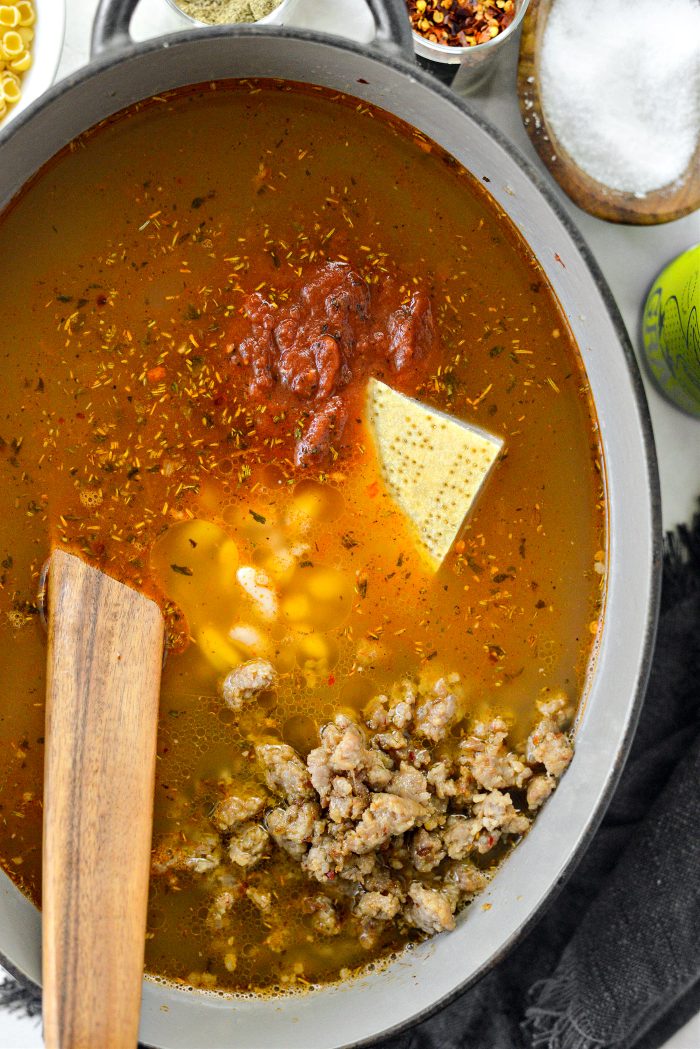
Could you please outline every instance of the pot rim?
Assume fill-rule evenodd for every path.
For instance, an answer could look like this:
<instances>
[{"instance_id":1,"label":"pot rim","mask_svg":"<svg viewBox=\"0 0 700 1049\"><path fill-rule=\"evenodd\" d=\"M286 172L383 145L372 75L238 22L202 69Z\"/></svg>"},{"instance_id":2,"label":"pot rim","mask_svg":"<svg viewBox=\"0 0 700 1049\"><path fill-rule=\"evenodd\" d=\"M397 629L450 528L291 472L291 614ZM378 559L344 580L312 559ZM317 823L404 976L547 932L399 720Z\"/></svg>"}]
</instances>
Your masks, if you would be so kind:
<instances>
[{"instance_id":1,"label":"pot rim","mask_svg":"<svg viewBox=\"0 0 700 1049\"><path fill-rule=\"evenodd\" d=\"M651 529L651 553L649 599L634 691L629 703L627 720L599 800L560 872L543 897L498 949L456 986L427 1007L396 1024L360 1041L343 1042L343 1049L363 1049L423 1022L456 1000L500 962L521 942L552 904L584 854L603 819L622 773L636 729L648 682L660 610L662 567L661 491L652 424L639 366L625 325L610 288L583 235L563 207L546 178L499 129L473 109L471 105L405 57L398 44L365 45L326 33L288 26L228 25L185 30L139 42L118 42L55 85L16 118L6 132L0 132L0 154L37 113L50 107L66 91L84 84L127 59L140 57L173 47L182 47L208 39L248 37L283 41L287 39L312 42L370 58L421 84L446 104L456 108L496 142L519 167L542 196L571 239L597 287L622 350L631 385L644 448L647 486L644 498L649 510ZM19 981L40 994L41 986L6 957L0 946L0 963ZM286 80L269 76L263 79Z\"/></svg>"}]
</instances>

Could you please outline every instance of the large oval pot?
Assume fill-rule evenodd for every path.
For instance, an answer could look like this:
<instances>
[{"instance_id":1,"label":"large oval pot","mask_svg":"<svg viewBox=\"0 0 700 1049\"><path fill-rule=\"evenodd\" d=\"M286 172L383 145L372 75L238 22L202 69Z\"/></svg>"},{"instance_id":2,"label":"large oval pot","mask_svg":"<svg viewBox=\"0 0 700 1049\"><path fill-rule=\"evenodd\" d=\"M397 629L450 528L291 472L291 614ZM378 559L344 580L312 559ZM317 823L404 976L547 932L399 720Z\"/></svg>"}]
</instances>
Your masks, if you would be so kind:
<instances>
[{"instance_id":1,"label":"large oval pot","mask_svg":"<svg viewBox=\"0 0 700 1049\"><path fill-rule=\"evenodd\" d=\"M331 37L293 29L224 27L193 31L135 46L128 38L128 21L137 0L102 0L93 37L97 56L87 69L63 81L0 136L0 208L54 153L85 129L135 101L171 88L218 78L272 76L314 83L353 94L399 116L439 143L480 178L528 242L554 288L580 347L598 414L605 455L610 535L610 568L604 628L577 735L577 758L531 831L498 872L486 894L490 909L475 905L462 914L457 930L424 943L385 970L336 988L274 1000L229 1000L173 989L145 980L141 1040L164 1049L319 1049L362 1044L431 1012L478 979L531 925L579 857L603 813L625 757L644 690L656 622L659 591L659 497L650 425L636 363L611 296L581 239L538 176L498 133L473 114L462 102L415 67L403 0L371 0L379 37L371 49ZM0 951L7 966L36 985L40 980L40 919L36 910L3 875L0 881Z\"/></svg>"}]
</instances>

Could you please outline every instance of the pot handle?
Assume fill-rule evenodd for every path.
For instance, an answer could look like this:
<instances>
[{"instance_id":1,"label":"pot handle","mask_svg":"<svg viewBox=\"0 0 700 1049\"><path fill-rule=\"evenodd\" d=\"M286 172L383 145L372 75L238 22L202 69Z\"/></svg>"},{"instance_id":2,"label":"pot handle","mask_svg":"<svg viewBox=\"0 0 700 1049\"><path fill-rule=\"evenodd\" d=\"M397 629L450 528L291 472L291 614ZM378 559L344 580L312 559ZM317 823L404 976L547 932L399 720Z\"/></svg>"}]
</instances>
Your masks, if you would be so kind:
<instances>
[{"instance_id":1,"label":"pot handle","mask_svg":"<svg viewBox=\"0 0 700 1049\"><path fill-rule=\"evenodd\" d=\"M95 58L107 50L118 50L130 44L131 40L129 29L131 20L139 0L100 0L93 23L91 39L91 57Z\"/></svg>"},{"instance_id":2,"label":"pot handle","mask_svg":"<svg viewBox=\"0 0 700 1049\"><path fill-rule=\"evenodd\" d=\"M414 62L414 54L411 29L404 0L365 0L375 21L376 29L375 45L391 55L400 54L409 61ZM131 19L139 0L100 0L93 25L91 41L91 56L96 57L104 51L124 48L131 43L129 28Z\"/></svg>"},{"instance_id":3,"label":"pot handle","mask_svg":"<svg viewBox=\"0 0 700 1049\"><path fill-rule=\"evenodd\" d=\"M375 43L379 48L392 54L399 54L410 62L415 64L415 56L412 31L405 0L366 0L375 22L376 30Z\"/></svg>"}]
</instances>

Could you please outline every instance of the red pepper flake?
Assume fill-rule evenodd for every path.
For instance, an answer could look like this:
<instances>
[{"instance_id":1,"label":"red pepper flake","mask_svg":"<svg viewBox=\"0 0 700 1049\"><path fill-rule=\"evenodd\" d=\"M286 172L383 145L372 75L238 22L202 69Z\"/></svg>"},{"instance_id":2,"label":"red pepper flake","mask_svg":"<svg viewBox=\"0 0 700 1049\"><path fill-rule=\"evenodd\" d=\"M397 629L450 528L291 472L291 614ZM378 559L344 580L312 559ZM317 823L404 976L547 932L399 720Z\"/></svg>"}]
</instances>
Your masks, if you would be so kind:
<instances>
[{"instance_id":1,"label":"red pepper flake","mask_svg":"<svg viewBox=\"0 0 700 1049\"><path fill-rule=\"evenodd\" d=\"M366 487L366 493L369 498L374 498L378 495L379 491L379 482L376 480Z\"/></svg>"},{"instance_id":2,"label":"red pepper flake","mask_svg":"<svg viewBox=\"0 0 700 1049\"><path fill-rule=\"evenodd\" d=\"M328 676L327 683L330 688L331 687L336 683L336 679L334 675L332 674Z\"/></svg>"},{"instance_id":3,"label":"red pepper flake","mask_svg":"<svg viewBox=\"0 0 700 1049\"><path fill-rule=\"evenodd\" d=\"M515 16L515 0L406 0L414 31L432 42L453 47L470 47L489 42L510 26Z\"/></svg>"},{"instance_id":4,"label":"red pepper flake","mask_svg":"<svg viewBox=\"0 0 700 1049\"><path fill-rule=\"evenodd\" d=\"M146 372L146 377L149 383L155 384L163 380L166 375L166 369L162 366L157 366L150 369Z\"/></svg>"}]
</instances>

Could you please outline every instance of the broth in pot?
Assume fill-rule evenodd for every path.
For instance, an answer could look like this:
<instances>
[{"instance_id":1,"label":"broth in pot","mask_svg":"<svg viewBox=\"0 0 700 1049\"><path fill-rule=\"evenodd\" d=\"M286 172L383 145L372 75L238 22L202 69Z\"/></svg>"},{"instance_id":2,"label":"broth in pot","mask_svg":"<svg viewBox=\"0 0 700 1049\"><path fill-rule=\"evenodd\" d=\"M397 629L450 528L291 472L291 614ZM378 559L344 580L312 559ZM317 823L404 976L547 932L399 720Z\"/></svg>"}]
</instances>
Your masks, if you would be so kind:
<instances>
[{"instance_id":1,"label":"broth in pot","mask_svg":"<svg viewBox=\"0 0 700 1049\"><path fill-rule=\"evenodd\" d=\"M36 593L51 546L62 546L157 599L167 615L168 651L162 683L147 970L176 983L221 991L279 993L337 980L391 957L416 939L447 930L523 833L572 758L570 727L585 685L602 612L606 537L601 451L585 374L567 322L535 258L481 184L435 144L394 118L351 97L284 81L217 82L147 100L85 134L49 164L0 218L3 243L10 246L12 280L0 282L4 379L0 393L0 621L6 687L0 700L0 863L27 894L39 903L45 643ZM446 557L438 567L422 557L414 527L389 490L366 407L371 378L503 441L495 464ZM404 421L407 441L417 425L409 410ZM458 509L462 480L451 479Z\"/></svg>"}]
</instances>

